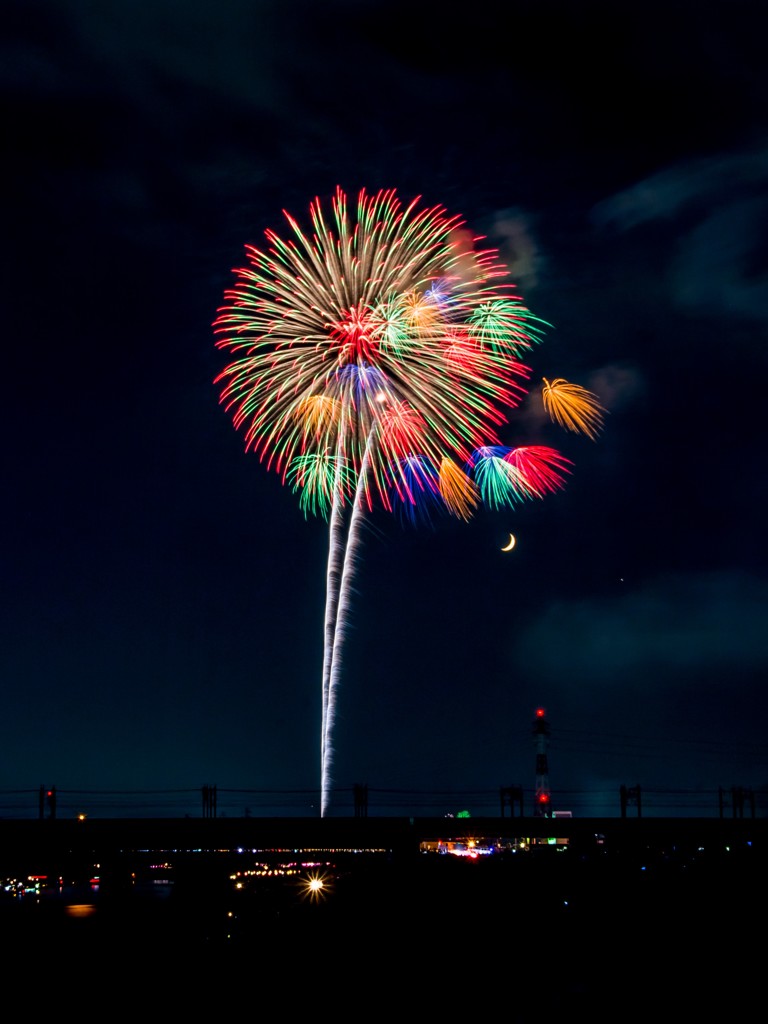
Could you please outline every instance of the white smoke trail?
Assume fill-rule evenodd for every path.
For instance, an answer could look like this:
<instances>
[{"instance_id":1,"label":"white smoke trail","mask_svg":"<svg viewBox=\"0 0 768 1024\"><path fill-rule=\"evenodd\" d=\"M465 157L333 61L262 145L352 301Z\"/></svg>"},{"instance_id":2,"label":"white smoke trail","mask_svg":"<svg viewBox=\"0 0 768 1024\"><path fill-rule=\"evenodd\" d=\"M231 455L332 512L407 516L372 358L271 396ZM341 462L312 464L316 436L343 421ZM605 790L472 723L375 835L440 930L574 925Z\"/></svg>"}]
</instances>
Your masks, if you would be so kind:
<instances>
[{"instance_id":1,"label":"white smoke trail","mask_svg":"<svg viewBox=\"0 0 768 1024\"><path fill-rule=\"evenodd\" d=\"M321 781L326 777L326 730L331 674L338 607L338 601L344 550L344 531L343 507L339 490L339 474L337 470L333 492L331 512L329 524L329 548L326 578L326 603L324 627L324 643L322 693L321 740L320 746L321 760Z\"/></svg>"},{"instance_id":2,"label":"white smoke trail","mask_svg":"<svg viewBox=\"0 0 768 1024\"><path fill-rule=\"evenodd\" d=\"M363 519L362 503L365 488L364 483L369 463L370 439L363 458L344 545L341 575L338 577L338 562L341 552L338 530L331 540L329 555L328 590L326 602L326 644L323 685L323 715L321 749L321 817L325 817L329 809L332 784L333 743L332 738L335 720L337 695L341 672L341 653L348 626L351 595L351 583L357 563L357 555L360 541L359 534ZM329 620L329 606L335 611L335 618L332 644L328 650L327 631ZM338 516L335 520L336 528L341 524L341 512L338 508ZM324 673L329 662L327 677ZM331 559L335 572L331 572Z\"/></svg>"}]
</instances>

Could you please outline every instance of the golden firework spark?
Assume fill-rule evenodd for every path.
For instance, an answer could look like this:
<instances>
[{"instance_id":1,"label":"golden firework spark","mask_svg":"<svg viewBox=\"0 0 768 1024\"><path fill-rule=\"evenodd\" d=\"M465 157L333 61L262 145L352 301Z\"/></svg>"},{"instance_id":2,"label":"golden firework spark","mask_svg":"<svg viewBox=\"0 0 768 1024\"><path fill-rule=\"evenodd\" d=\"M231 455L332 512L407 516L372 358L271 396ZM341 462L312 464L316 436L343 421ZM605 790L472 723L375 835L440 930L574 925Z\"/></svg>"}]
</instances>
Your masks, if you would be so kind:
<instances>
[{"instance_id":1,"label":"golden firework spark","mask_svg":"<svg viewBox=\"0 0 768 1024\"><path fill-rule=\"evenodd\" d=\"M602 427L605 410L595 394L580 386L571 383L561 378L554 379L550 382L547 378L543 378L544 384L542 394L544 406L551 419L569 431L585 434L595 441Z\"/></svg>"}]
</instances>

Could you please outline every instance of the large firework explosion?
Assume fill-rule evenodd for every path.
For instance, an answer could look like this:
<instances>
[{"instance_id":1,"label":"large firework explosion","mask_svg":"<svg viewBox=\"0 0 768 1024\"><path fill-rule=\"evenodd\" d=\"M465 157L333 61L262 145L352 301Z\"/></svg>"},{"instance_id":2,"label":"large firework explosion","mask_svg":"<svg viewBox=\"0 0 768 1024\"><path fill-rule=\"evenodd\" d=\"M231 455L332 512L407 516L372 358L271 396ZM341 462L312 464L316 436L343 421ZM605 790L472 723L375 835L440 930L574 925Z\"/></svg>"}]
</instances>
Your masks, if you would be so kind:
<instances>
[{"instance_id":1,"label":"large firework explosion","mask_svg":"<svg viewBox=\"0 0 768 1024\"><path fill-rule=\"evenodd\" d=\"M540 341L545 324L524 307L495 251L481 248L459 217L449 216L442 207L422 208L418 198L405 206L393 190L359 194L355 211L349 211L346 194L337 188L328 221L318 198L310 205L310 233L286 212L290 233L287 240L267 230L265 250L247 246L248 266L235 271L236 280L215 320L216 344L234 357L217 378L222 401L251 450L297 492L304 513L320 515L330 523L322 675L321 770L321 816L328 814L332 789L333 733L343 645L362 518L377 503L415 518L425 506L438 506L466 521L482 501L497 509L562 488L569 461L554 449L542 446L506 447L498 434L526 393L531 371L523 360ZM545 383L543 398L548 414L565 428L595 436L602 422L602 409L592 393L560 379Z\"/></svg>"}]
</instances>

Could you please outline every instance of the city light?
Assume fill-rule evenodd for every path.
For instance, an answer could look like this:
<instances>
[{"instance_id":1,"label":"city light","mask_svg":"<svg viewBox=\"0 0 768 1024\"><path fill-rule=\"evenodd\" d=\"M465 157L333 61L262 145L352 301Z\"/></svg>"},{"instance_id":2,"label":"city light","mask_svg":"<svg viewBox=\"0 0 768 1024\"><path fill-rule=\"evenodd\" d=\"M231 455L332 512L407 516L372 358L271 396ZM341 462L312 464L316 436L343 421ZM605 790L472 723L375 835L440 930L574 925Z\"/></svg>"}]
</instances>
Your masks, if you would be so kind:
<instances>
[{"instance_id":1,"label":"city light","mask_svg":"<svg viewBox=\"0 0 768 1024\"><path fill-rule=\"evenodd\" d=\"M314 871L305 878L301 880L301 894L303 899L307 899L311 902L318 903L326 899L331 888L331 876L323 872Z\"/></svg>"}]
</instances>

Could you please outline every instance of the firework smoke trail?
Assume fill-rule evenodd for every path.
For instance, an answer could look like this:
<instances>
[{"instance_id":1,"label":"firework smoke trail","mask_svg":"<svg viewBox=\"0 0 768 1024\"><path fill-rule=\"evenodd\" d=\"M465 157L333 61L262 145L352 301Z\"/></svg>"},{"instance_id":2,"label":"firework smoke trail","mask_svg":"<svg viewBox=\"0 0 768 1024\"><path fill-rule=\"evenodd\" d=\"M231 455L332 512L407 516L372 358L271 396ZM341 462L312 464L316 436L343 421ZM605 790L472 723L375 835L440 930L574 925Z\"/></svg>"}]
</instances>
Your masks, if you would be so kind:
<instances>
[{"instance_id":1,"label":"firework smoke trail","mask_svg":"<svg viewBox=\"0 0 768 1024\"><path fill-rule=\"evenodd\" d=\"M342 645L345 638L349 620L351 597L351 584L357 560L360 541L359 533L363 520L363 514L359 503L356 503L351 514L344 554L344 564L338 592L338 609L331 656L331 664L328 685L327 703L324 711L321 777L321 816L326 816L330 807L333 780L332 769L334 751L333 738L336 715L337 697L343 661L342 656Z\"/></svg>"},{"instance_id":2,"label":"firework smoke trail","mask_svg":"<svg viewBox=\"0 0 768 1024\"><path fill-rule=\"evenodd\" d=\"M333 736L336 714L336 704L342 664L342 648L349 622L351 598L351 584L357 564L360 533L363 517L360 491L356 495L348 526L343 557L343 567L333 599L336 609L335 626L330 651L330 665L327 683L327 691L323 706L321 765L321 816L326 816L330 807L332 786Z\"/></svg>"},{"instance_id":3,"label":"firework smoke trail","mask_svg":"<svg viewBox=\"0 0 768 1024\"><path fill-rule=\"evenodd\" d=\"M321 736L321 777L324 777L325 751L325 731L330 684L330 676L336 627L339 589L343 565L344 543L344 522L343 509L339 491L340 481L340 471L338 461L334 471L333 487L329 520L329 545L326 576L326 601L324 627L324 641L322 687Z\"/></svg>"},{"instance_id":4,"label":"firework smoke trail","mask_svg":"<svg viewBox=\"0 0 768 1024\"><path fill-rule=\"evenodd\" d=\"M325 802L324 797L329 777L326 765L327 722L328 718L332 667L337 619L339 589L342 575L344 548L343 528L344 524L341 506L338 499L334 499L330 515L328 565L327 569L322 688L321 734L320 748L321 752L321 816L325 814Z\"/></svg>"},{"instance_id":5,"label":"firework smoke trail","mask_svg":"<svg viewBox=\"0 0 768 1024\"><path fill-rule=\"evenodd\" d=\"M562 487L569 461L549 447L503 448L499 432L524 396L531 371L520 359L539 342L543 324L518 299L494 250L481 250L460 219L440 207L420 208L418 198L405 206L393 190L359 194L356 212L348 210L346 196L339 187L332 202L332 220L328 221L318 198L310 206L311 234L285 212L291 233L287 241L267 230L265 251L247 245L248 266L235 271L237 278L215 320L216 345L236 355L214 380L221 386L220 400L245 435L245 445L298 492L304 515L319 515L330 522L323 637L321 755L321 815L329 812L333 734L345 636L362 522L376 501L388 512L400 507L415 522L417 508L436 504L458 518L468 520L481 500L498 510ZM543 401L551 419L566 429L596 437L604 413L594 395L558 378L544 386Z\"/></svg>"}]
</instances>

